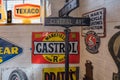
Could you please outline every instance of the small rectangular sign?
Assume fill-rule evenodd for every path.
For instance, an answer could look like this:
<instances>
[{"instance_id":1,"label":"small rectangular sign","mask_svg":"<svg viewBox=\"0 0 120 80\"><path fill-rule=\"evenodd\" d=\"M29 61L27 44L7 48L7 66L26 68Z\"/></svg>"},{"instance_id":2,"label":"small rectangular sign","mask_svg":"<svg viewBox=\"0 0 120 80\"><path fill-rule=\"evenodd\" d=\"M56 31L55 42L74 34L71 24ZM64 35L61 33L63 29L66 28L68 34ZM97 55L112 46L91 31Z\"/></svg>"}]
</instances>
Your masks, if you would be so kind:
<instances>
[{"instance_id":1,"label":"small rectangular sign","mask_svg":"<svg viewBox=\"0 0 120 80\"><path fill-rule=\"evenodd\" d=\"M96 32L98 35L98 36L103 37L107 36L106 35L106 19L105 21L106 17L106 8L101 8L93 11L91 11L82 15L85 17L89 17L90 19L90 26L85 26L84 28L84 26L80 29L82 30L81 33L82 31L82 36L85 36L87 32L91 30Z\"/></svg>"},{"instance_id":2,"label":"small rectangular sign","mask_svg":"<svg viewBox=\"0 0 120 80\"><path fill-rule=\"evenodd\" d=\"M90 18L85 18L73 17L75 18L67 17L61 17L63 18L55 17L48 17L46 18L45 19L45 26L89 26L90 24Z\"/></svg>"},{"instance_id":3,"label":"small rectangular sign","mask_svg":"<svg viewBox=\"0 0 120 80\"><path fill-rule=\"evenodd\" d=\"M79 0L69 0L69 2L67 2L65 6L59 11L59 17L62 17L70 13L70 12L78 7L79 7Z\"/></svg>"},{"instance_id":4,"label":"small rectangular sign","mask_svg":"<svg viewBox=\"0 0 120 80\"><path fill-rule=\"evenodd\" d=\"M57 68L45 68L44 67L43 72L44 76L43 74L43 80L65 80L65 68L59 67ZM70 67L69 70L69 80L79 80L79 67Z\"/></svg>"},{"instance_id":5,"label":"small rectangular sign","mask_svg":"<svg viewBox=\"0 0 120 80\"><path fill-rule=\"evenodd\" d=\"M41 11L40 5L30 4L18 4L14 6L14 17L17 18L23 19L26 18L24 19L28 18L30 19L33 18L40 18L40 11L41 13L40 9Z\"/></svg>"}]
</instances>

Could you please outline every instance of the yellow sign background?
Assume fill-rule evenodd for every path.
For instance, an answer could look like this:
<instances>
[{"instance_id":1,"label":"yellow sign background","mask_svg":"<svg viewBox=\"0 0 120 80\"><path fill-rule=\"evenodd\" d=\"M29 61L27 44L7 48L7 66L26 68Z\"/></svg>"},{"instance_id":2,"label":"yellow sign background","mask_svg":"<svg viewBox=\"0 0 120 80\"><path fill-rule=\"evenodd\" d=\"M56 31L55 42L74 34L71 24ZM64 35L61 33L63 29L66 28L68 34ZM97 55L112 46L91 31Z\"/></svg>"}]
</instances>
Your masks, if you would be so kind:
<instances>
[{"instance_id":1,"label":"yellow sign background","mask_svg":"<svg viewBox=\"0 0 120 80\"><path fill-rule=\"evenodd\" d=\"M44 54L43 56L47 61L55 63L62 62L65 60L65 55L63 54L50 54L52 55L46 54L47 55ZM50 42L54 41L53 42L59 41L63 42L61 41L64 41L65 37L66 36L62 33L55 32L53 33L48 34L48 37L44 38L43 42L44 41L52 41ZM49 38L49 36L50 36L50 37ZM51 37L52 36L54 37Z\"/></svg>"},{"instance_id":2,"label":"yellow sign background","mask_svg":"<svg viewBox=\"0 0 120 80\"><path fill-rule=\"evenodd\" d=\"M59 80L66 80L62 78L65 78L65 68L59 68L61 67L57 68L44 68L43 71L44 77L43 75L43 80L49 80L51 77L52 79L52 80L58 80L59 77ZM79 67L70 67L69 70L69 80L79 80ZM54 79L52 78L53 77L54 77Z\"/></svg>"}]
</instances>

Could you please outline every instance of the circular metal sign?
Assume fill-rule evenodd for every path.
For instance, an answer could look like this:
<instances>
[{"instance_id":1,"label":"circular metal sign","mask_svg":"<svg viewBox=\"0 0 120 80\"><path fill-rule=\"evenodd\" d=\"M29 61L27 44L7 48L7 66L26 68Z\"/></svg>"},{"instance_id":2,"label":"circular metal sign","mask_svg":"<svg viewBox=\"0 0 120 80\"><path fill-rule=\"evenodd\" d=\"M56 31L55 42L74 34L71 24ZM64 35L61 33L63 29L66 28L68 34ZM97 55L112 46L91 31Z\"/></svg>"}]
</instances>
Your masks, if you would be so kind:
<instances>
[{"instance_id":1,"label":"circular metal sign","mask_svg":"<svg viewBox=\"0 0 120 80\"><path fill-rule=\"evenodd\" d=\"M98 49L100 45L100 38L94 31L90 31L86 33L85 40L86 47L87 51L93 54L98 53Z\"/></svg>"}]
</instances>

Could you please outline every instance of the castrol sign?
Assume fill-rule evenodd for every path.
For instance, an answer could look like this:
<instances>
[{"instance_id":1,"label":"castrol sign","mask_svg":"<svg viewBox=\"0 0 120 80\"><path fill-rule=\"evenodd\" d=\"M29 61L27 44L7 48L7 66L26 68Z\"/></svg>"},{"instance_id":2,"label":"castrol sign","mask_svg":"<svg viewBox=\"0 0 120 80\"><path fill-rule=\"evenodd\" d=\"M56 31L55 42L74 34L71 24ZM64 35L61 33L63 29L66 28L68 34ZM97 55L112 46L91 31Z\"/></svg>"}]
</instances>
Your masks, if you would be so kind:
<instances>
[{"instance_id":1,"label":"castrol sign","mask_svg":"<svg viewBox=\"0 0 120 80\"><path fill-rule=\"evenodd\" d=\"M64 33L65 32L33 32L32 35L32 63L36 63L34 64L39 63L37 64L46 63L64 63L65 59L65 37L66 37ZM77 32L71 32L69 36L69 43L68 50L69 48L70 60L69 58L70 63L79 63L79 56L80 58L79 53L80 55L79 51L80 53L79 47L80 49L79 44L80 46L79 41L79 33Z\"/></svg>"},{"instance_id":2,"label":"castrol sign","mask_svg":"<svg viewBox=\"0 0 120 80\"><path fill-rule=\"evenodd\" d=\"M17 4L19 5L15 5L14 8L14 14L15 18L40 18L40 6L39 5L31 4Z\"/></svg>"}]
</instances>

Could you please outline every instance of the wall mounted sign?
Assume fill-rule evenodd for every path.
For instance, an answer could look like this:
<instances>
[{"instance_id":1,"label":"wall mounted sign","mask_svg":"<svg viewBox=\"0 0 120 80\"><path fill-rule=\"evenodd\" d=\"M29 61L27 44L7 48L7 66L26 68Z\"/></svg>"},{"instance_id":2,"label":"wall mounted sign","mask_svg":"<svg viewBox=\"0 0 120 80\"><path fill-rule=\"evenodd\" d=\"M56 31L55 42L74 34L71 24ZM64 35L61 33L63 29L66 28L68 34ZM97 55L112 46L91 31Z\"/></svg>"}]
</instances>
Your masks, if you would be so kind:
<instances>
[{"instance_id":1,"label":"wall mounted sign","mask_svg":"<svg viewBox=\"0 0 120 80\"><path fill-rule=\"evenodd\" d=\"M41 9L40 5L32 4L18 4L14 6L14 18L17 19L22 19L23 24L24 23L31 24L33 20L38 20L39 22L36 23L41 23L40 22L39 18L40 20L41 15L41 11L42 7ZM33 22L35 23L37 22Z\"/></svg>"},{"instance_id":2,"label":"wall mounted sign","mask_svg":"<svg viewBox=\"0 0 120 80\"><path fill-rule=\"evenodd\" d=\"M32 67L5 67L1 69L1 75L2 73L1 78L1 80L35 80L33 74L34 76ZM21 65L22 65L22 64L21 63Z\"/></svg>"},{"instance_id":3,"label":"wall mounted sign","mask_svg":"<svg viewBox=\"0 0 120 80\"><path fill-rule=\"evenodd\" d=\"M65 80L65 69L63 68L57 67L59 68L44 68L43 71L44 77L43 75L43 80ZM79 80L79 67L70 67L69 70L69 80Z\"/></svg>"},{"instance_id":4,"label":"wall mounted sign","mask_svg":"<svg viewBox=\"0 0 120 80\"><path fill-rule=\"evenodd\" d=\"M22 53L23 49L20 47L5 40L1 38L0 39L0 64L18 55Z\"/></svg>"},{"instance_id":5,"label":"wall mounted sign","mask_svg":"<svg viewBox=\"0 0 120 80\"><path fill-rule=\"evenodd\" d=\"M98 9L87 13L83 14L84 17L89 17L90 19L90 26L85 27L87 26L84 27L83 25L82 29L81 33L82 31L82 36L85 36L86 33L91 30L96 32L98 35L98 36L103 37L107 36L106 35L106 30L105 32L106 28L106 8L100 8L102 9Z\"/></svg>"},{"instance_id":6,"label":"wall mounted sign","mask_svg":"<svg viewBox=\"0 0 120 80\"><path fill-rule=\"evenodd\" d=\"M21 18L22 19L27 18L31 19L32 18L40 18L40 12L41 8L40 10L40 5L30 4L18 4L14 6L14 14L15 18Z\"/></svg>"},{"instance_id":7,"label":"wall mounted sign","mask_svg":"<svg viewBox=\"0 0 120 80\"><path fill-rule=\"evenodd\" d=\"M113 80L120 80L120 31L116 33L115 33L110 40L108 44L108 48L112 57L116 64L118 69L118 73L114 73L113 76Z\"/></svg>"},{"instance_id":8,"label":"wall mounted sign","mask_svg":"<svg viewBox=\"0 0 120 80\"><path fill-rule=\"evenodd\" d=\"M85 38L85 42L87 51L93 54L98 53L98 49L100 45L100 37L93 31L88 31L86 34Z\"/></svg>"},{"instance_id":9,"label":"wall mounted sign","mask_svg":"<svg viewBox=\"0 0 120 80\"><path fill-rule=\"evenodd\" d=\"M32 35L32 63L38 63L36 64L47 63L64 63L65 59L65 44L64 39L65 41L65 36L64 32L33 32ZM68 48L69 48L70 56L69 54L70 60L69 58L70 63L79 63L80 48L79 45L80 45L79 38L79 33L77 32L71 32L69 37L70 41Z\"/></svg>"}]
</instances>

